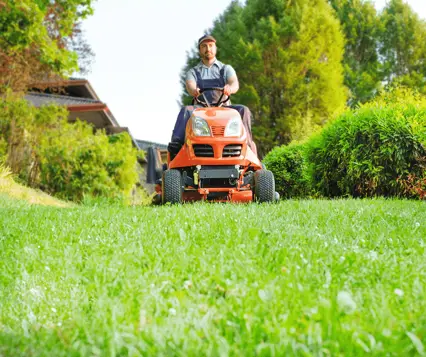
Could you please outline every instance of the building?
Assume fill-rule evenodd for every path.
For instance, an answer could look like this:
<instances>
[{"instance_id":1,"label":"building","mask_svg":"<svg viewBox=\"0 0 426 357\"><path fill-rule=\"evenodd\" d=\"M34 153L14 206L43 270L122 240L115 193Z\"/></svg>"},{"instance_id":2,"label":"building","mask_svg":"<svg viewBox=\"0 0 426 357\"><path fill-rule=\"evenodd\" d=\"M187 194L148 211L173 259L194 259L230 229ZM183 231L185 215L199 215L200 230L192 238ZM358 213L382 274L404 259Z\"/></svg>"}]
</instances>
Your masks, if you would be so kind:
<instances>
[{"instance_id":1,"label":"building","mask_svg":"<svg viewBox=\"0 0 426 357\"><path fill-rule=\"evenodd\" d=\"M37 90L28 91L25 97L28 101L32 103L37 107L47 104L52 103L61 105L65 105L70 113L69 120L74 121L78 118L91 124L97 129L105 129L106 133L110 135L119 133L125 131L129 133L136 147L137 147L136 141L126 127L121 127L105 103L101 101L88 80L82 79L71 79L58 82L46 83L47 88L43 91Z\"/></svg>"}]
</instances>

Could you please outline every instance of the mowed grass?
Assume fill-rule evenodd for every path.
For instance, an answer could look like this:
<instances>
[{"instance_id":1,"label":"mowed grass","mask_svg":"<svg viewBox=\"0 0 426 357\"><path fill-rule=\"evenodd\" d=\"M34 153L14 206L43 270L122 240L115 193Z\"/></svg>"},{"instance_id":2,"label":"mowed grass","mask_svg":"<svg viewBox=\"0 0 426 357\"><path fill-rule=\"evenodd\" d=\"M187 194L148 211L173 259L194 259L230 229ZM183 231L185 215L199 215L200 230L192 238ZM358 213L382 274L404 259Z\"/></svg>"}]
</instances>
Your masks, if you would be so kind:
<instances>
[{"instance_id":1,"label":"mowed grass","mask_svg":"<svg viewBox=\"0 0 426 357\"><path fill-rule=\"evenodd\" d=\"M362 355L413 356L425 354L426 324L426 206L424 202L389 200L284 201L279 204L257 205L194 204L181 206L149 207L90 206L70 208L54 208L13 204L0 198L0 258L0 356L284 356L358 356Z\"/></svg>"}]
</instances>

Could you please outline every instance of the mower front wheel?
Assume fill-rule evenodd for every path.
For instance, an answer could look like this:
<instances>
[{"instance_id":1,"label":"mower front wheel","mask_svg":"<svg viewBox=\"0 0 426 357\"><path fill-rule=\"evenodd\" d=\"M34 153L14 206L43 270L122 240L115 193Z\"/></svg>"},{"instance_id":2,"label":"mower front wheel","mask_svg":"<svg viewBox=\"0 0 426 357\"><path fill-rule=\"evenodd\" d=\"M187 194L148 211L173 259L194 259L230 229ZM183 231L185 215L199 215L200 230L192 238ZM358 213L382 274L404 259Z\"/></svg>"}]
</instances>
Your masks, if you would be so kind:
<instances>
[{"instance_id":1,"label":"mower front wheel","mask_svg":"<svg viewBox=\"0 0 426 357\"><path fill-rule=\"evenodd\" d=\"M182 202L182 180L180 171L173 169L163 171L162 188L162 203L165 204L165 203L178 204Z\"/></svg>"},{"instance_id":2,"label":"mower front wheel","mask_svg":"<svg viewBox=\"0 0 426 357\"><path fill-rule=\"evenodd\" d=\"M254 176L255 190L255 197L256 201L261 202L274 202L275 198L275 182L274 177L272 172L268 170L263 169L255 172Z\"/></svg>"}]
</instances>

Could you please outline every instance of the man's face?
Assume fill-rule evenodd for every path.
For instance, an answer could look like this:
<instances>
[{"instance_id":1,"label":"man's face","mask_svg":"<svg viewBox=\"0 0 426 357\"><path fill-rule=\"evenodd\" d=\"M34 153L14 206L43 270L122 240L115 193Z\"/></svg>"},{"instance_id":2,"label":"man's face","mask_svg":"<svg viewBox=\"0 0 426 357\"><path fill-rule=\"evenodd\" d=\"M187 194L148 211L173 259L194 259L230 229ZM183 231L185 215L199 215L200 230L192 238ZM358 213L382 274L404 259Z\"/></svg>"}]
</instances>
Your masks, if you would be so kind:
<instances>
[{"instance_id":1,"label":"man's face","mask_svg":"<svg viewBox=\"0 0 426 357\"><path fill-rule=\"evenodd\" d=\"M208 40L207 41L203 41L200 45L199 50L201 58L205 60L209 60L216 57L216 52L217 50L215 42Z\"/></svg>"}]
</instances>

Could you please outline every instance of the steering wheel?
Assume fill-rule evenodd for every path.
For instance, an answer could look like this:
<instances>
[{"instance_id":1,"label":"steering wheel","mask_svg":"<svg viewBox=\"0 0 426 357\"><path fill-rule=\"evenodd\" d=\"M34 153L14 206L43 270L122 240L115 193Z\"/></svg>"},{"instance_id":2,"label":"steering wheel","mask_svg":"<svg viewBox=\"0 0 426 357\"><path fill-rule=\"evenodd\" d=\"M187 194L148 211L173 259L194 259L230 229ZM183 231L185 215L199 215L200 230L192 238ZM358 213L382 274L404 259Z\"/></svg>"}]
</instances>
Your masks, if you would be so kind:
<instances>
[{"instance_id":1,"label":"steering wheel","mask_svg":"<svg viewBox=\"0 0 426 357\"><path fill-rule=\"evenodd\" d=\"M210 88L205 88L200 90L200 94L198 97L194 97L193 99L193 103L194 105L194 101L198 104L202 105L204 107L212 107L210 106L219 107L221 106L230 99L230 96L225 96L227 97L223 99L224 95L224 88L222 87L212 87ZM218 101L214 103L209 103L206 97L203 93L207 91L219 91L222 93ZM204 101L198 98L203 95Z\"/></svg>"}]
</instances>

